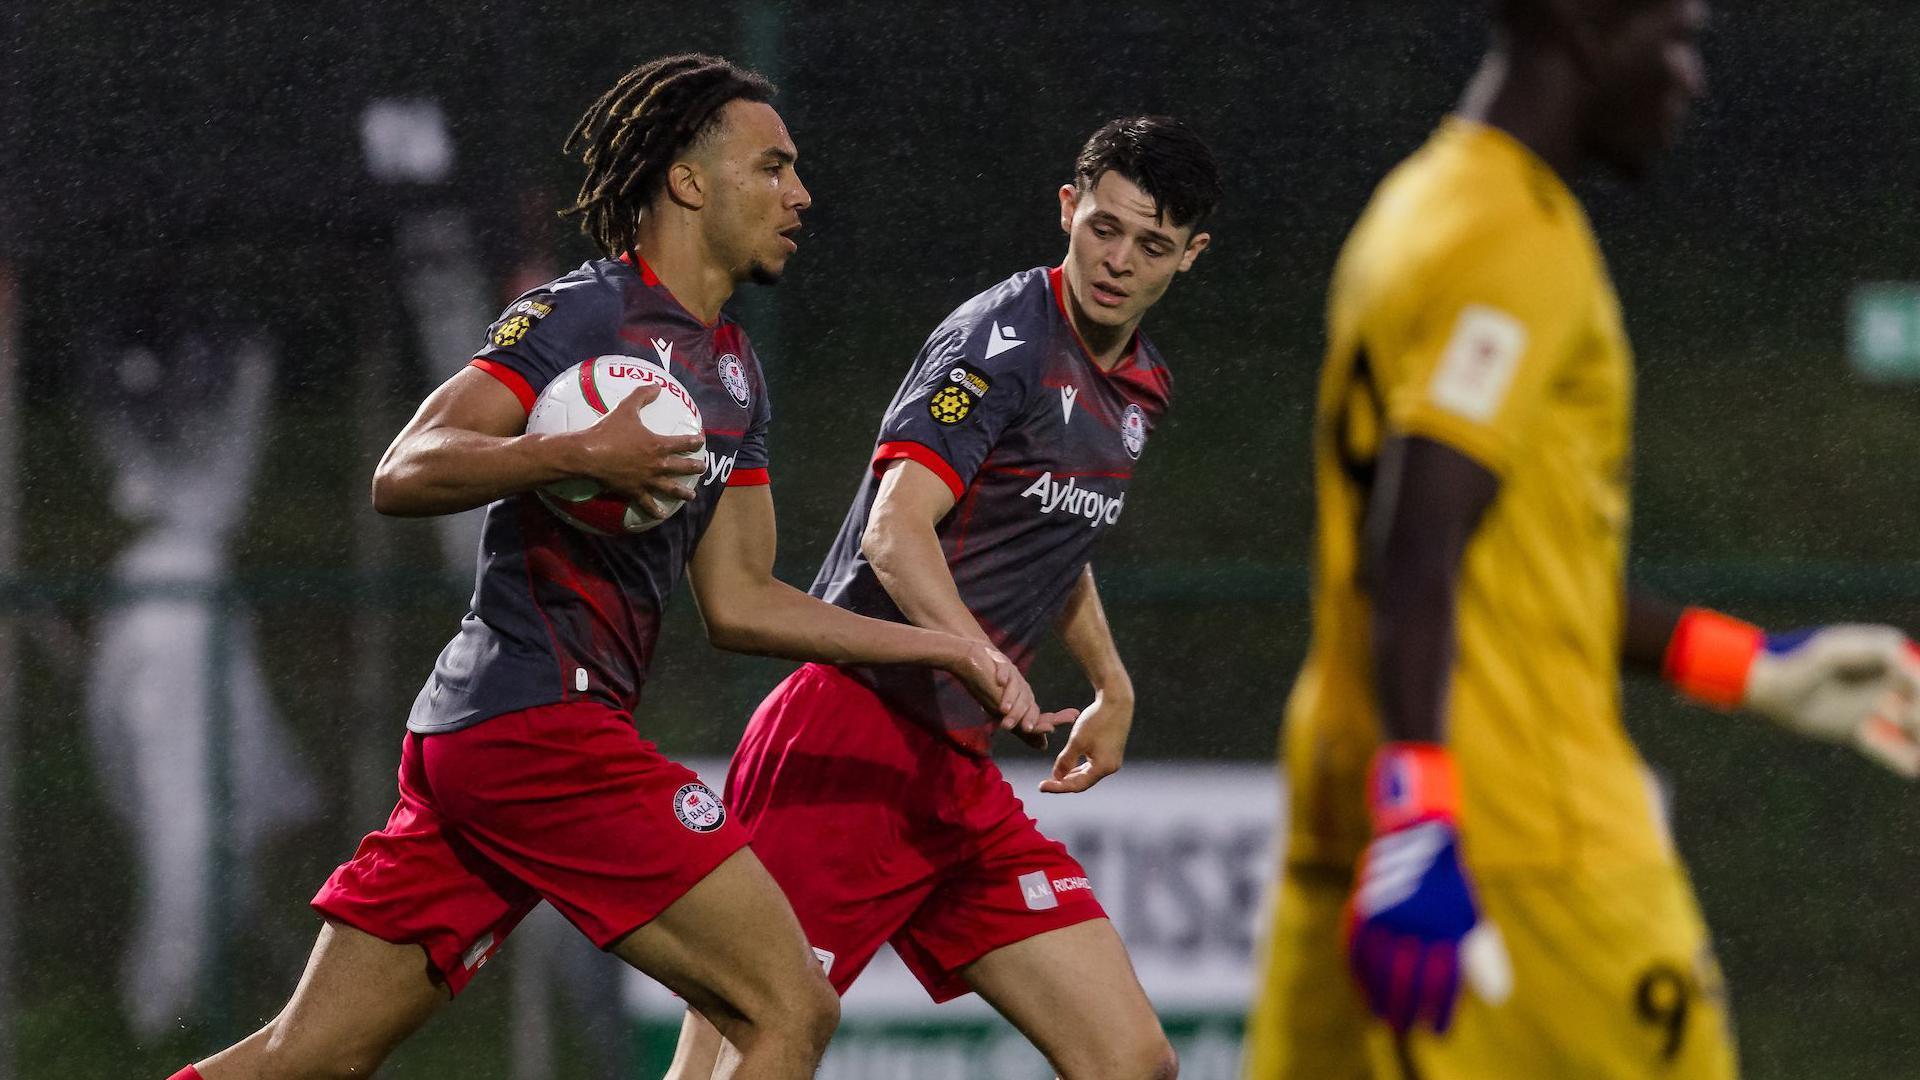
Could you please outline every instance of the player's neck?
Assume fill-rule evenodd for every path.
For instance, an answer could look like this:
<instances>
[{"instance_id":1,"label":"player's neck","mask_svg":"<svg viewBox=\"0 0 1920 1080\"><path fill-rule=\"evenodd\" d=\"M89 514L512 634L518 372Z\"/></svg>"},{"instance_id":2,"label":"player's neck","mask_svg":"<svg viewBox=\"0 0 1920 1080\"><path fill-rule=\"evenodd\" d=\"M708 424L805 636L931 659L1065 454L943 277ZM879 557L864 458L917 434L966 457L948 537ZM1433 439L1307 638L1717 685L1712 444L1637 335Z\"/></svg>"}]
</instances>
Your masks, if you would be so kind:
<instances>
[{"instance_id":1,"label":"player's neck","mask_svg":"<svg viewBox=\"0 0 1920 1080\"><path fill-rule=\"evenodd\" d=\"M644 217L635 239L635 251L680 304L703 323L713 324L735 288L736 280L730 269L719 264L695 230L674 225L655 217L653 228Z\"/></svg>"},{"instance_id":2,"label":"player's neck","mask_svg":"<svg viewBox=\"0 0 1920 1080\"><path fill-rule=\"evenodd\" d=\"M1070 276L1065 283L1066 307L1069 322L1094 364L1103 371L1111 371L1124 357L1136 333L1140 320L1135 319L1119 326L1109 326L1097 323L1085 316L1082 302L1076 297Z\"/></svg>"},{"instance_id":3,"label":"player's neck","mask_svg":"<svg viewBox=\"0 0 1920 1080\"><path fill-rule=\"evenodd\" d=\"M1487 54L1462 97L1457 112L1461 117L1505 131L1553 169L1563 182L1572 182L1584 161L1575 120L1578 111L1577 92L1569 73L1560 70L1555 58L1537 54L1521 59L1498 47Z\"/></svg>"}]
</instances>

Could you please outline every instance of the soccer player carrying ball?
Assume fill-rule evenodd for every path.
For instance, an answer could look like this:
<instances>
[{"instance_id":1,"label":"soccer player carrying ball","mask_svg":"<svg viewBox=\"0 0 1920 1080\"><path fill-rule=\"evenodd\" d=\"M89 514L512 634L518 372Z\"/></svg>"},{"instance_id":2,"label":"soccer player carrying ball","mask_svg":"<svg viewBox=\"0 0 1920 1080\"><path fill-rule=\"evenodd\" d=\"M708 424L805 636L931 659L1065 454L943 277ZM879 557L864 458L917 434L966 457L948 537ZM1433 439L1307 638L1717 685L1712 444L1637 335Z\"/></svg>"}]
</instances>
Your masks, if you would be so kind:
<instances>
[{"instance_id":1,"label":"soccer player carrying ball","mask_svg":"<svg viewBox=\"0 0 1920 1080\"><path fill-rule=\"evenodd\" d=\"M1044 633L1056 630L1095 688L1094 704L1079 713L1044 791L1082 792L1120 766L1133 711L1132 688L1107 626L1089 564L1095 543L1120 520L1131 475L1168 403L1171 377L1159 353L1138 330L1143 316L1208 245L1204 224L1219 195L1217 171L1208 148L1182 124L1164 117L1115 119L1090 137L1059 197L1068 250L1062 266L1021 271L957 308L928 338L882 420L876 447L848 516L812 591L846 609L993 643L1024 666ZM838 990L845 992L883 944L891 944L937 1002L977 991L1034 1043L1067 1080L1144 1080L1174 1075L1173 1053L1081 866L1029 818L988 753L997 720L945 674L896 666L810 664L796 671L760 705L731 764L727 794ZM714 1031L690 1015L672 1077L705 1079L720 1047ZM1023 731L1034 742L1066 714L1044 716Z\"/></svg>"},{"instance_id":2,"label":"soccer player carrying ball","mask_svg":"<svg viewBox=\"0 0 1920 1080\"><path fill-rule=\"evenodd\" d=\"M1802 734L1853 744L1908 778L1919 772L1911 646L1892 628L1844 626L1778 636L1705 609L1680 610L1633 590L1624 579L1633 367L1616 298L1585 213L1566 184L1596 163L1636 177L1673 141L1704 80L1696 41L1707 16L1703 0L1500 0L1495 42L1454 117L1383 182L1348 240L1333 277L1314 448L1318 508L1311 648L1287 709L1290 834L1261 998L1250 1020L1248 1080L1727 1078L1737 1071L1719 974L1690 886L1670 842L1659 794L1620 721L1620 669L1662 672L1686 694L1717 707L1755 712Z\"/></svg>"},{"instance_id":3,"label":"soccer player carrying ball","mask_svg":"<svg viewBox=\"0 0 1920 1080\"><path fill-rule=\"evenodd\" d=\"M938 667L994 718L1031 728L1040 718L1019 670L979 638L858 616L780 583L772 575L776 529L767 480L765 382L749 341L720 310L739 282L778 280L810 197L794 171L796 152L762 78L709 56L677 55L634 69L594 104L571 136L588 170L574 213L606 256L519 298L495 324L473 364L435 390L390 448L375 474L372 499L380 512L414 517L488 506L473 606L414 703L401 755L398 804L385 828L368 836L312 902L326 921L292 1001L253 1036L176 1076L209 1080L366 1075L464 986L533 905L544 898L597 943L680 994L740 1049L732 1077L811 1077L837 1019L837 1002L776 885L746 847L746 833L706 787L637 734L633 716L669 590L688 571L712 642L727 649L806 660ZM524 436L528 411L545 383L584 359L633 353L668 370L696 401L705 436L659 437L639 421L653 386L580 431ZM530 492L581 476L659 511L658 498L687 502L651 532L598 537L564 523Z\"/></svg>"}]
</instances>

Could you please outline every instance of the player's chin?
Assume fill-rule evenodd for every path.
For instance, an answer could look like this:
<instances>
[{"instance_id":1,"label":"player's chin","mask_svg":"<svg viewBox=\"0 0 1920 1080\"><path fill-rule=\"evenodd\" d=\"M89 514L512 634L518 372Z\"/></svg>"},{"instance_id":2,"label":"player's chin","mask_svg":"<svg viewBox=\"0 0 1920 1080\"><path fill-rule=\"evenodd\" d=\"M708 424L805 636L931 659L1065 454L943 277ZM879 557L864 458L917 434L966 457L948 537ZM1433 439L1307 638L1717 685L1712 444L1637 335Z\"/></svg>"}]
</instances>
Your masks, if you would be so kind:
<instances>
[{"instance_id":1,"label":"player's chin","mask_svg":"<svg viewBox=\"0 0 1920 1080\"><path fill-rule=\"evenodd\" d=\"M770 286L778 284L784 275L785 267L785 259L776 261L756 260L750 264L748 271L748 280L757 285Z\"/></svg>"}]
</instances>

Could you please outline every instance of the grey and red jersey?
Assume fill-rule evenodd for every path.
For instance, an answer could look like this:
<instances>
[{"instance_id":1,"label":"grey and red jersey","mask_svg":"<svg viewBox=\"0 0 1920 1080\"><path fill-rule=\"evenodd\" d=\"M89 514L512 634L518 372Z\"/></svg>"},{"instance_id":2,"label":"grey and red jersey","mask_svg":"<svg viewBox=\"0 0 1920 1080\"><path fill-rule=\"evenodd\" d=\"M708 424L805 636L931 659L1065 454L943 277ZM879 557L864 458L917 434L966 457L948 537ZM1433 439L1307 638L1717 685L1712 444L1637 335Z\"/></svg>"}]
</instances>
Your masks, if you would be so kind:
<instances>
[{"instance_id":1,"label":"grey and red jersey","mask_svg":"<svg viewBox=\"0 0 1920 1080\"><path fill-rule=\"evenodd\" d=\"M1018 273L959 307L930 335L884 416L871 465L811 592L854 613L907 622L860 549L884 463L902 458L920 463L947 483L956 502L936 528L959 595L996 645L1025 670L1041 637L1053 627L1100 537L1120 520L1132 472L1169 403L1171 376L1154 346L1138 334L1128 355L1108 372L1095 365L1067 318L1061 269L1038 268ZM951 674L909 666L850 666L846 669L904 715L949 734L961 747L984 754L994 723Z\"/></svg>"},{"instance_id":2,"label":"grey and red jersey","mask_svg":"<svg viewBox=\"0 0 1920 1080\"><path fill-rule=\"evenodd\" d=\"M707 468L693 500L651 532L602 537L563 523L530 492L502 499L488 506L471 608L414 702L407 726L420 734L456 730L504 713L572 700L592 700L633 711L653 655L663 607L705 530L725 487L767 483L766 431L771 415L762 370L743 331L725 316L708 325L683 308L644 262L597 260L517 298L492 326L473 364L510 388L529 411L546 383L576 363L605 354L633 355L660 363L688 389L699 410L705 431Z\"/></svg>"}]
</instances>

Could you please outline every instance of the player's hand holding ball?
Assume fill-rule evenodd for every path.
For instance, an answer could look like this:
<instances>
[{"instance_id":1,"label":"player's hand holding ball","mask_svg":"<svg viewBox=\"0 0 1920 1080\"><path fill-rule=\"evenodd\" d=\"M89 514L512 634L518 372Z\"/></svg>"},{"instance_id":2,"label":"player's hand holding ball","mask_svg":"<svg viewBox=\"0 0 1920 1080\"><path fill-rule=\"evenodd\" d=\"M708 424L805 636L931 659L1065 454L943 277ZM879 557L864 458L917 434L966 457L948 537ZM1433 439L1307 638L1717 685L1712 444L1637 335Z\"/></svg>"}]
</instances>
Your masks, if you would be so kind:
<instances>
[{"instance_id":1,"label":"player's hand holding ball","mask_svg":"<svg viewBox=\"0 0 1920 1080\"><path fill-rule=\"evenodd\" d=\"M1374 1014L1400 1034L1420 1025L1441 1034L1450 1028L1464 976L1482 998L1497 1005L1511 990L1511 967L1497 933L1484 919L1460 856L1459 783L1451 756L1444 747L1429 743L1391 743L1378 750L1368 784L1374 836L1364 854L1348 908L1347 943L1350 966Z\"/></svg>"},{"instance_id":2,"label":"player's hand holding ball","mask_svg":"<svg viewBox=\"0 0 1920 1080\"><path fill-rule=\"evenodd\" d=\"M1668 678L1694 699L1723 708L1737 707L1762 715L1790 730L1809 737L1852 746L1879 764L1908 779L1920 778L1920 650L1899 630L1889 626L1845 624L1772 635L1717 612L1695 608L1683 614L1669 647L1666 663Z\"/></svg>"},{"instance_id":3,"label":"player's hand holding ball","mask_svg":"<svg viewBox=\"0 0 1920 1080\"><path fill-rule=\"evenodd\" d=\"M543 501L568 523L601 535L642 532L657 526L695 496L697 480L705 471L704 430L697 405L681 383L658 364L636 357L608 355L578 364L553 379L542 392L529 416L526 431L535 434L561 434L574 439L583 464L582 475L548 485L538 493Z\"/></svg>"}]
</instances>

